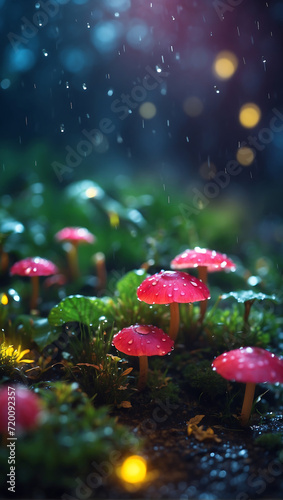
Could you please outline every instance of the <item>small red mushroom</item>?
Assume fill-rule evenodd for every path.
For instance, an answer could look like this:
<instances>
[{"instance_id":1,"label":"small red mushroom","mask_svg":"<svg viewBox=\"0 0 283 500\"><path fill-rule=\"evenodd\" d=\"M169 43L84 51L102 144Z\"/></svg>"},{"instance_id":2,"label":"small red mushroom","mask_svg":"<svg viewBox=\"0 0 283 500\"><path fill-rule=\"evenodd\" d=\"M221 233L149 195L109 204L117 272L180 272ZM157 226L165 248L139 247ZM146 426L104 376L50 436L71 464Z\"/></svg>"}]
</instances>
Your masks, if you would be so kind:
<instances>
[{"instance_id":1,"label":"small red mushroom","mask_svg":"<svg viewBox=\"0 0 283 500\"><path fill-rule=\"evenodd\" d=\"M171 262L170 267L173 269L185 269L198 267L198 277L203 283L207 284L207 272L214 272L224 270L235 271L236 267L233 261L227 257L227 255L212 250L196 247L193 249L188 249L175 257ZM200 319L203 320L207 305L207 301L203 301L200 306L201 312Z\"/></svg>"},{"instance_id":2,"label":"small red mushroom","mask_svg":"<svg viewBox=\"0 0 283 500\"><path fill-rule=\"evenodd\" d=\"M146 385L148 366L148 356L158 355L161 356L165 355L173 350L174 346L174 341L158 327L150 325L144 325L136 324L123 329L114 335L112 343L118 350L128 355L137 356L139 357L140 374L139 373L138 389L143 390Z\"/></svg>"},{"instance_id":3,"label":"small red mushroom","mask_svg":"<svg viewBox=\"0 0 283 500\"><path fill-rule=\"evenodd\" d=\"M86 228L80 227L66 227L61 230L55 234L55 239L60 242L64 242L68 243L67 252L70 271L72 278L75 278L79 276L78 262L77 249L78 245L82 243L86 243L90 244L95 242L95 238L93 234L89 232Z\"/></svg>"},{"instance_id":4,"label":"small red mushroom","mask_svg":"<svg viewBox=\"0 0 283 500\"><path fill-rule=\"evenodd\" d=\"M179 308L178 303L188 303L205 300L210 298L210 292L206 285L201 281L185 272L175 271L161 271L161 272L153 275L145 279L137 289L137 293L138 299L149 304L170 304L170 312L171 316L170 321L169 334L170 338L174 340L176 339L179 327Z\"/></svg>"},{"instance_id":5,"label":"small red mushroom","mask_svg":"<svg viewBox=\"0 0 283 500\"><path fill-rule=\"evenodd\" d=\"M23 386L17 385L14 387L2 386L0 389L0 433L4 434L8 434L8 424L11 431L15 432L15 436L26 430L29 430L37 427L42 409L40 399L37 395ZM15 429L8 423L8 402L10 403L9 406L15 408Z\"/></svg>"},{"instance_id":6,"label":"small red mushroom","mask_svg":"<svg viewBox=\"0 0 283 500\"><path fill-rule=\"evenodd\" d=\"M247 425L249 420L253 403L255 389L256 383L263 383L267 382L272 383L283 383L283 358L276 355L264 349L256 347L244 347L220 354L212 363L212 368L224 378L229 380L233 380L246 383L246 386L240 421L243 426Z\"/></svg>"},{"instance_id":7,"label":"small red mushroom","mask_svg":"<svg viewBox=\"0 0 283 500\"><path fill-rule=\"evenodd\" d=\"M32 293L30 306L31 310L35 310L37 306L39 287L39 276L47 276L55 274L59 272L57 266L49 260L38 257L28 258L19 261L14 264L11 269L10 272L11 275L18 275L22 276L31 277L32 285Z\"/></svg>"}]
</instances>

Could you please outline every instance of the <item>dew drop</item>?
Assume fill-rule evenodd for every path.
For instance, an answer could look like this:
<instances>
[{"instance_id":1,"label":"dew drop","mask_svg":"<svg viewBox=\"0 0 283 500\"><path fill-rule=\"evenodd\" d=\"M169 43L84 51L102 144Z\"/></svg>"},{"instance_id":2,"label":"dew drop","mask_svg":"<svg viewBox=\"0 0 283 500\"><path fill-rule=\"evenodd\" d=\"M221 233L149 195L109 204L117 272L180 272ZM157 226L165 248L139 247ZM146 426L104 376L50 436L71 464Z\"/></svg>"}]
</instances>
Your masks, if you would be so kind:
<instances>
[{"instance_id":1,"label":"dew drop","mask_svg":"<svg viewBox=\"0 0 283 500\"><path fill-rule=\"evenodd\" d=\"M132 339L128 341L129 346L130 345L134 342L133 341Z\"/></svg>"}]
</instances>

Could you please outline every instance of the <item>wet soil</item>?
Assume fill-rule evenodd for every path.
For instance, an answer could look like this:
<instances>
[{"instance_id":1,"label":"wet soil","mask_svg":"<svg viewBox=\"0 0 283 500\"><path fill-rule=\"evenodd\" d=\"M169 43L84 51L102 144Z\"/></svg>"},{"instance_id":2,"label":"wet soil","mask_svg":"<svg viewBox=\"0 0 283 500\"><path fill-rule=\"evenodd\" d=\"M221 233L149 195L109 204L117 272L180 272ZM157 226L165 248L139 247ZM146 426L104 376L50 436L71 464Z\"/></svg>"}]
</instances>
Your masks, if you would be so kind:
<instances>
[{"instance_id":1,"label":"wet soil","mask_svg":"<svg viewBox=\"0 0 283 500\"><path fill-rule=\"evenodd\" d=\"M100 493L102 498L178 499L182 500L193 499L206 500L227 499L242 500L283 498L283 463L279 462L277 451L269 451L255 444L255 439L262 434L270 432L274 433L283 432L283 411L274 415L263 418L258 415L254 416L251 426L245 429L241 428L235 418L224 424L213 412L211 406L202 406L191 400L185 393L182 403L172 403L168 400L164 402L157 399L145 405L141 397L131 409L120 411L118 417L120 422L131 427L138 436L145 438L143 450L149 464L149 481L140 490L127 492L114 488ZM218 443L212 440L199 441L193 436L187 436L187 421L196 415L205 415L201 424L212 427L216 435L222 440Z\"/></svg>"}]
</instances>

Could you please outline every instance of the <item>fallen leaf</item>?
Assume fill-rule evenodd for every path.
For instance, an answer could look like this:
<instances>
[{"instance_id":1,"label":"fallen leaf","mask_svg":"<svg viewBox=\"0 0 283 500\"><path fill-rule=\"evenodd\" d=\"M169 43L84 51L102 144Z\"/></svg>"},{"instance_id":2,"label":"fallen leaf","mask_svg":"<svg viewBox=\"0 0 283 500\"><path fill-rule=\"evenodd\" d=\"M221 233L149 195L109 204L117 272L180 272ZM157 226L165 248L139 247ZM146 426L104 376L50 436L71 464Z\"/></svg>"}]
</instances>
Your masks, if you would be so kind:
<instances>
[{"instance_id":1,"label":"fallen leaf","mask_svg":"<svg viewBox=\"0 0 283 500\"><path fill-rule=\"evenodd\" d=\"M125 376L129 374L133 369L131 366L130 368L126 369L121 375L121 376Z\"/></svg>"},{"instance_id":2,"label":"fallen leaf","mask_svg":"<svg viewBox=\"0 0 283 500\"><path fill-rule=\"evenodd\" d=\"M188 436L189 436L193 435L197 440L202 441L206 440L207 439L213 440L219 443L221 440L214 432L214 430L210 427L204 430L204 426L198 426L198 425L201 421L203 419L204 415L196 415L195 417L191 418L187 424L187 428Z\"/></svg>"},{"instance_id":3,"label":"fallen leaf","mask_svg":"<svg viewBox=\"0 0 283 500\"><path fill-rule=\"evenodd\" d=\"M131 408L132 406L130 401L122 401L118 406L117 404L117 408Z\"/></svg>"}]
</instances>

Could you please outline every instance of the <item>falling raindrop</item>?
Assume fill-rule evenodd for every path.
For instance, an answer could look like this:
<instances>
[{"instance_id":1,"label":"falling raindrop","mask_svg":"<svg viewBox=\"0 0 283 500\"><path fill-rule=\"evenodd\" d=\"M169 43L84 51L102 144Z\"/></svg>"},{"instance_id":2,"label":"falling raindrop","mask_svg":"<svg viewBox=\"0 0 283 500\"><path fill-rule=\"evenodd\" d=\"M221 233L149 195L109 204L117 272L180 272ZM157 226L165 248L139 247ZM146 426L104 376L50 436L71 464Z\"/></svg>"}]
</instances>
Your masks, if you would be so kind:
<instances>
[{"instance_id":1,"label":"falling raindrop","mask_svg":"<svg viewBox=\"0 0 283 500\"><path fill-rule=\"evenodd\" d=\"M87 86L86 83L83 83L82 85L82 89L85 90L87 90Z\"/></svg>"}]
</instances>

